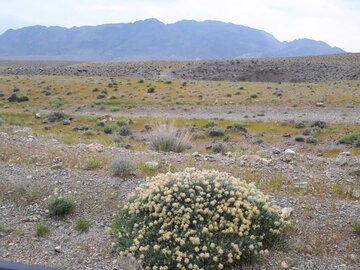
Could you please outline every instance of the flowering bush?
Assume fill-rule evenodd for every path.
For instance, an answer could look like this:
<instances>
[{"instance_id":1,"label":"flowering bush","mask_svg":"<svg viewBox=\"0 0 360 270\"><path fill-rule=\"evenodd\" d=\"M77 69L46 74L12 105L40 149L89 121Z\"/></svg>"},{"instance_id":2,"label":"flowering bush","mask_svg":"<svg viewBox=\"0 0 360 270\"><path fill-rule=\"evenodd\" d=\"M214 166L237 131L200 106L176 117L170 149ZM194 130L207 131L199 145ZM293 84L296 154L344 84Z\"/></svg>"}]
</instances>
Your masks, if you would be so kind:
<instances>
[{"instance_id":1,"label":"flowering bush","mask_svg":"<svg viewBox=\"0 0 360 270\"><path fill-rule=\"evenodd\" d=\"M155 269L159 270L174 269L227 269L242 261L250 260L259 255L268 253L266 248L278 238L284 229L285 225L278 208L269 204L264 194L257 190L255 186L233 177L226 173L206 170L199 171L187 168L184 172L161 174L148 181L144 187L139 188L131 195L127 204L121 207L119 212L114 221L113 232L116 238L115 248L121 255L132 256L142 261L145 269Z\"/></svg>"}]
</instances>

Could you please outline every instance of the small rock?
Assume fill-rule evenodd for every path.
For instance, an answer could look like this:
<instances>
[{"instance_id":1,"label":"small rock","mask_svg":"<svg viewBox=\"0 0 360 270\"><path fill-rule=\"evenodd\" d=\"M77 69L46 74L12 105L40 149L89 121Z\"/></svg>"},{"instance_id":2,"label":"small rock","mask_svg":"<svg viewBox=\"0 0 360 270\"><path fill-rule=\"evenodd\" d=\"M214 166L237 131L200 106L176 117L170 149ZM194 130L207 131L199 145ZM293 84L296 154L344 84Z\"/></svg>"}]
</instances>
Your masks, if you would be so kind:
<instances>
[{"instance_id":1,"label":"small rock","mask_svg":"<svg viewBox=\"0 0 360 270\"><path fill-rule=\"evenodd\" d=\"M343 152L339 153L339 156L351 156L351 153L349 152Z\"/></svg>"},{"instance_id":2,"label":"small rock","mask_svg":"<svg viewBox=\"0 0 360 270\"><path fill-rule=\"evenodd\" d=\"M94 143L87 145L87 148L92 152L102 152L104 150L104 146L98 143Z\"/></svg>"},{"instance_id":3,"label":"small rock","mask_svg":"<svg viewBox=\"0 0 360 270\"><path fill-rule=\"evenodd\" d=\"M305 142L306 139L305 136L301 135L299 135L295 137L295 141L298 142Z\"/></svg>"},{"instance_id":4,"label":"small rock","mask_svg":"<svg viewBox=\"0 0 360 270\"><path fill-rule=\"evenodd\" d=\"M101 122L107 123L105 122L112 122L113 120L112 116L110 115L105 115L98 118Z\"/></svg>"},{"instance_id":5,"label":"small rock","mask_svg":"<svg viewBox=\"0 0 360 270\"><path fill-rule=\"evenodd\" d=\"M354 189L352 192L352 197L356 199L360 199L360 189Z\"/></svg>"},{"instance_id":6,"label":"small rock","mask_svg":"<svg viewBox=\"0 0 360 270\"><path fill-rule=\"evenodd\" d=\"M359 177L360 179L360 169L356 169L352 171L348 174L351 176Z\"/></svg>"},{"instance_id":7,"label":"small rock","mask_svg":"<svg viewBox=\"0 0 360 270\"><path fill-rule=\"evenodd\" d=\"M35 117L36 119L40 119L41 117L42 116L38 113L35 113Z\"/></svg>"},{"instance_id":8,"label":"small rock","mask_svg":"<svg viewBox=\"0 0 360 270\"><path fill-rule=\"evenodd\" d=\"M317 102L316 105L316 107L325 107L325 104L322 102Z\"/></svg>"},{"instance_id":9,"label":"small rock","mask_svg":"<svg viewBox=\"0 0 360 270\"><path fill-rule=\"evenodd\" d=\"M357 260L357 256L354 254L350 254L350 260L354 262L358 261Z\"/></svg>"},{"instance_id":10,"label":"small rock","mask_svg":"<svg viewBox=\"0 0 360 270\"><path fill-rule=\"evenodd\" d=\"M201 155L197 152L195 152L191 155L194 157L200 157Z\"/></svg>"},{"instance_id":11,"label":"small rock","mask_svg":"<svg viewBox=\"0 0 360 270\"><path fill-rule=\"evenodd\" d=\"M65 119L62 121L63 125L70 125L71 124L71 120L67 119Z\"/></svg>"},{"instance_id":12,"label":"small rock","mask_svg":"<svg viewBox=\"0 0 360 270\"><path fill-rule=\"evenodd\" d=\"M348 164L348 161L346 157L344 156L340 156L336 158L335 163L336 165L340 166L344 166Z\"/></svg>"},{"instance_id":13,"label":"small rock","mask_svg":"<svg viewBox=\"0 0 360 270\"><path fill-rule=\"evenodd\" d=\"M63 168L62 164L53 164L55 165L51 166L51 169L54 170L58 170Z\"/></svg>"},{"instance_id":14,"label":"small rock","mask_svg":"<svg viewBox=\"0 0 360 270\"><path fill-rule=\"evenodd\" d=\"M303 189L307 189L309 186L308 182L304 182L306 181L302 182L296 183L294 185L295 188Z\"/></svg>"},{"instance_id":15,"label":"small rock","mask_svg":"<svg viewBox=\"0 0 360 270\"><path fill-rule=\"evenodd\" d=\"M294 209L291 207L285 207L281 209L281 216L284 220L285 219L289 218L292 213Z\"/></svg>"},{"instance_id":16,"label":"small rock","mask_svg":"<svg viewBox=\"0 0 360 270\"><path fill-rule=\"evenodd\" d=\"M295 151L294 151L290 149L286 149L285 152L285 154L295 155Z\"/></svg>"},{"instance_id":17,"label":"small rock","mask_svg":"<svg viewBox=\"0 0 360 270\"><path fill-rule=\"evenodd\" d=\"M281 269L288 269L288 264L284 261L282 261L281 264Z\"/></svg>"},{"instance_id":18,"label":"small rock","mask_svg":"<svg viewBox=\"0 0 360 270\"><path fill-rule=\"evenodd\" d=\"M280 150L275 148L276 149L273 149L272 153L277 155L278 154L282 153L281 152Z\"/></svg>"},{"instance_id":19,"label":"small rock","mask_svg":"<svg viewBox=\"0 0 360 270\"><path fill-rule=\"evenodd\" d=\"M160 166L158 162L154 161L149 161L145 163L145 167L148 169L152 170L156 170L159 169Z\"/></svg>"},{"instance_id":20,"label":"small rock","mask_svg":"<svg viewBox=\"0 0 360 270\"><path fill-rule=\"evenodd\" d=\"M37 139L33 136L29 136L27 140L27 142L32 142L36 140Z\"/></svg>"},{"instance_id":21,"label":"small rock","mask_svg":"<svg viewBox=\"0 0 360 270\"><path fill-rule=\"evenodd\" d=\"M55 253L61 253L62 251L61 246L56 246L54 249Z\"/></svg>"}]
</instances>

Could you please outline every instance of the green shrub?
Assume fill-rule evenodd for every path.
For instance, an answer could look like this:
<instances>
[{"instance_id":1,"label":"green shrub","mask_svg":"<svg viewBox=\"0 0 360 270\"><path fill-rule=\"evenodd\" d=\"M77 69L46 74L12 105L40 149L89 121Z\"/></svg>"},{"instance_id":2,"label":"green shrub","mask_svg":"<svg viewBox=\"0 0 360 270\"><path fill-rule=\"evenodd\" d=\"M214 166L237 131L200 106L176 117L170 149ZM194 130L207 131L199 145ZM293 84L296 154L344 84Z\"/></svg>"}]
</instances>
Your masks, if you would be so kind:
<instances>
[{"instance_id":1,"label":"green shrub","mask_svg":"<svg viewBox=\"0 0 360 270\"><path fill-rule=\"evenodd\" d=\"M123 120L118 120L116 123L117 125L121 127L122 126L128 125L128 122Z\"/></svg>"},{"instance_id":2,"label":"green shrub","mask_svg":"<svg viewBox=\"0 0 360 270\"><path fill-rule=\"evenodd\" d=\"M108 126L104 127L103 131L104 131L105 134L112 134L114 129L112 126Z\"/></svg>"},{"instance_id":3,"label":"green shrub","mask_svg":"<svg viewBox=\"0 0 360 270\"><path fill-rule=\"evenodd\" d=\"M119 135L122 136L128 136L132 134L132 133L131 129L129 125L124 125L120 127L118 133L119 131Z\"/></svg>"},{"instance_id":4,"label":"green shrub","mask_svg":"<svg viewBox=\"0 0 360 270\"><path fill-rule=\"evenodd\" d=\"M155 88L154 87L150 87L147 89L147 93L154 93L155 92Z\"/></svg>"},{"instance_id":5,"label":"green shrub","mask_svg":"<svg viewBox=\"0 0 360 270\"><path fill-rule=\"evenodd\" d=\"M311 144L317 144L317 142L318 142L316 138L309 136L311 137L307 137L306 139L306 143Z\"/></svg>"},{"instance_id":6,"label":"green shrub","mask_svg":"<svg viewBox=\"0 0 360 270\"><path fill-rule=\"evenodd\" d=\"M120 157L113 160L110 165L110 170L113 176L122 177L126 177L132 175L135 171L135 166L132 162L132 161L128 159L123 157Z\"/></svg>"},{"instance_id":7,"label":"green shrub","mask_svg":"<svg viewBox=\"0 0 360 270\"><path fill-rule=\"evenodd\" d=\"M305 127L305 123L303 122L296 122L294 127L298 129L306 128Z\"/></svg>"},{"instance_id":8,"label":"green shrub","mask_svg":"<svg viewBox=\"0 0 360 270\"><path fill-rule=\"evenodd\" d=\"M339 141L340 144L345 144L352 145L356 147L360 147L360 134L353 134L349 135L342 137Z\"/></svg>"},{"instance_id":9,"label":"green shrub","mask_svg":"<svg viewBox=\"0 0 360 270\"><path fill-rule=\"evenodd\" d=\"M321 128L315 126L315 127L305 129L303 132L303 135L308 136L314 137L314 138L320 135L321 131Z\"/></svg>"},{"instance_id":10,"label":"green shrub","mask_svg":"<svg viewBox=\"0 0 360 270\"><path fill-rule=\"evenodd\" d=\"M18 97L16 93L13 93L8 99L9 102L24 102L29 101L29 100L28 96L27 96L23 94L20 94Z\"/></svg>"},{"instance_id":11,"label":"green shrub","mask_svg":"<svg viewBox=\"0 0 360 270\"><path fill-rule=\"evenodd\" d=\"M36 236L38 237L42 237L47 236L50 232L49 226L45 224L37 224L36 229Z\"/></svg>"},{"instance_id":12,"label":"green shrub","mask_svg":"<svg viewBox=\"0 0 360 270\"><path fill-rule=\"evenodd\" d=\"M254 185L233 177L226 173L205 170L201 171L187 168L184 172L161 174L153 178L129 197L128 203L121 208L113 223L113 233L116 239L115 248L122 255L126 256L131 255L141 260L145 269L230 269L242 262L254 259L260 255L268 253L267 248L278 241L284 230L286 224L281 217L279 208L268 203L266 198Z\"/></svg>"},{"instance_id":13,"label":"green shrub","mask_svg":"<svg viewBox=\"0 0 360 270\"><path fill-rule=\"evenodd\" d=\"M105 122L101 121L102 120L97 120L96 125L100 127L104 127L105 126Z\"/></svg>"},{"instance_id":14,"label":"green shrub","mask_svg":"<svg viewBox=\"0 0 360 270\"><path fill-rule=\"evenodd\" d=\"M205 128L216 127L219 125L214 121L210 120L209 120L205 126Z\"/></svg>"},{"instance_id":15,"label":"green shrub","mask_svg":"<svg viewBox=\"0 0 360 270\"><path fill-rule=\"evenodd\" d=\"M323 129L327 127L327 126L326 122L322 121L316 121L312 123L311 126L312 127L317 127L321 129Z\"/></svg>"},{"instance_id":16,"label":"green shrub","mask_svg":"<svg viewBox=\"0 0 360 270\"><path fill-rule=\"evenodd\" d=\"M58 97L52 97L49 102L50 106L54 108L60 108L63 104L62 99Z\"/></svg>"},{"instance_id":17,"label":"green shrub","mask_svg":"<svg viewBox=\"0 0 360 270\"><path fill-rule=\"evenodd\" d=\"M86 219L80 218L77 221L76 219L75 225L76 226L74 226L77 231L84 232L88 232L90 228L90 224Z\"/></svg>"},{"instance_id":18,"label":"green shrub","mask_svg":"<svg viewBox=\"0 0 360 270\"><path fill-rule=\"evenodd\" d=\"M165 125L161 125L153 130L150 138L152 146L156 151L165 152L178 152L176 153L182 152L190 146L191 134L188 130L184 129L179 129L173 126Z\"/></svg>"},{"instance_id":19,"label":"green shrub","mask_svg":"<svg viewBox=\"0 0 360 270\"><path fill-rule=\"evenodd\" d=\"M238 132L247 133L247 129L242 125L239 123L235 123L234 125L230 126L227 127L227 129L234 132Z\"/></svg>"},{"instance_id":20,"label":"green shrub","mask_svg":"<svg viewBox=\"0 0 360 270\"><path fill-rule=\"evenodd\" d=\"M206 132L209 136L214 137L221 137L225 135L225 131L221 128L217 127L210 127L206 129Z\"/></svg>"},{"instance_id":21,"label":"green shrub","mask_svg":"<svg viewBox=\"0 0 360 270\"><path fill-rule=\"evenodd\" d=\"M360 234L360 220L357 220L353 222L353 227L355 231L359 236Z\"/></svg>"},{"instance_id":22,"label":"green shrub","mask_svg":"<svg viewBox=\"0 0 360 270\"><path fill-rule=\"evenodd\" d=\"M115 137L113 140L113 142L116 143L114 144L118 146L122 145L123 141L124 143L124 138L119 136L120 137Z\"/></svg>"},{"instance_id":23,"label":"green shrub","mask_svg":"<svg viewBox=\"0 0 360 270\"><path fill-rule=\"evenodd\" d=\"M51 197L49 200L48 205L47 207L50 214L51 215L60 216L64 216L74 211L75 207L75 203L71 198L67 197Z\"/></svg>"},{"instance_id":24,"label":"green shrub","mask_svg":"<svg viewBox=\"0 0 360 270\"><path fill-rule=\"evenodd\" d=\"M86 170L96 170L101 168L101 161L97 159L90 159L86 161L84 168Z\"/></svg>"},{"instance_id":25,"label":"green shrub","mask_svg":"<svg viewBox=\"0 0 360 270\"><path fill-rule=\"evenodd\" d=\"M224 143L218 142L214 144L213 144L211 148L211 152L215 154L220 153L222 154L225 153L226 149L226 145Z\"/></svg>"}]
</instances>

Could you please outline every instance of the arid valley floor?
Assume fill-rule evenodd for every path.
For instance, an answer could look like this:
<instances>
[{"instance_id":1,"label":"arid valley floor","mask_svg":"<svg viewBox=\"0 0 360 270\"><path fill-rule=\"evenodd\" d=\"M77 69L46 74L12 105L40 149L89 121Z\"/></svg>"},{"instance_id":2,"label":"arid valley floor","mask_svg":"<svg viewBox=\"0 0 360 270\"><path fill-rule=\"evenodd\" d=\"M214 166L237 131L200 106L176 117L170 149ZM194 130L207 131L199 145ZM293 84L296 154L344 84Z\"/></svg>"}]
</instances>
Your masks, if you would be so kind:
<instances>
[{"instance_id":1,"label":"arid valley floor","mask_svg":"<svg viewBox=\"0 0 360 270\"><path fill-rule=\"evenodd\" d=\"M353 229L353 223L360 218L360 139L352 144L342 138L360 134L360 53L331 56L294 58L177 62L131 62L87 63L32 61L0 61L0 260L13 261L63 269L138 269L136 264L119 256L112 249L113 239L109 232L118 204L125 200L128 194L150 177L158 173L181 171L187 167L214 168L253 183L280 206L294 209L288 218L291 224L285 240L270 250L270 254L255 263L242 265L237 269L360 269L360 235ZM191 148L181 153L163 153L154 151L148 141L154 128L162 123L188 129L192 133ZM54 194L67 194L76 200L76 211L65 218L54 218L46 212L47 197ZM108 168L111 160L117 156L128 157L137 165L134 174L125 178L112 176ZM86 219L90 224L89 232L80 232L74 228L78 218ZM49 226L49 234L41 238L35 233L39 223ZM160 167L153 170L145 165L150 161L156 161Z\"/></svg>"}]
</instances>

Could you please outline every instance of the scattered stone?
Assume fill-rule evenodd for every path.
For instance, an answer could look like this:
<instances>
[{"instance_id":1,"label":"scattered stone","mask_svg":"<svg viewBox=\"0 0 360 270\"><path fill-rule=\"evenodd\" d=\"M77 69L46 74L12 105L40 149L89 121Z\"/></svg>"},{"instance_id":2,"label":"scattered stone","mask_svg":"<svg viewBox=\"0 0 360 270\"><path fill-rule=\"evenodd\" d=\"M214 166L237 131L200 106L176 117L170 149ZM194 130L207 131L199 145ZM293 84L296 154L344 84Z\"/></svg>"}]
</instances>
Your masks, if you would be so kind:
<instances>
[{"instance_id":1,"label":"scattered stone","mask_svg":"<svg viewBox=\"0 0 360 270\"><path fill-rule=\"evenodd\" d=\"M226 129L229 130L227 131L238 132L247 133L247 129L246 128L241 126L242 125L234 124L236 125L229 126L228 125Z\"/></svg>"},{"instance_id":2,"label":"scattered stone","mask_svg":"<svg viewBox=\"0 0 360 270\"><path fill-rule=\"evenodd\" d=\"M290 149L286 149L285 152L285 154L295 155L295 151L294 151Z\"/></svg>"},{"instance_id":3,"label":"scattered stone","mask_svg":"<svg viewBox=\"0 0 360 270\"><path fill-rule=\"evenodd\" d=\"M62 251L61 246L56 246L54 249L55 253L61 253Z\"/></svg>"},{"instance_id":4,"label":"scattered stone","mask_svg":"<svg viewBox=\"0 0 360 270\"><path fill-rule=\"evenodd\" d=\"M284 261L282 261L281 264L281 269L288 269L289 268L287 263Z\"/></svg>"},{"instance_id":5,"label":"scattered stone","mask_svg":"<svg viewBox=\"0 0 360 270\"><path fill-rule=\"evenodd\" d=\"M348 164L348 160L347 156L342 156L340 155L336 158L335 163L336 165L340 166L344 166Z\"/></svg>"},{"instance_id":6,"label":"scattered stone","mask_svg":"<svg viewBox=\"0 0 360 270\"><path fill-rule=\"evenodd\" d=\"M281 217L285 219L289 218L292 213L294 209L291 207L285 207L281 209Z\"/></svg>"},{"instance_id":7,"label":"scattered stone","mask_svg":"<svg viewBox=\"0 0 360 270\"><path fill-rule=\"evenodd\" d=\"M152 126L148 124L147 124L144 126L145 130L149 131L152 130Z\"/></svg>"},{"instance_id":8,"label":"scattered stone","mask_svg":"<svg viewBox=\"0 0 360 270\"><path fill-rule=\"evenodd\" d=\"M108 122L112 122L113 120L112 116L110 115L105 115L103 116L102 116L98 118L99 120L100 121L104 123Z\"/></svg>"},{"instance_id":9,"label":"scattered stone","mask_svg":"<svg viewBox=\"0 0 360 270\"><path fill-rule=\"evenodd\" d=\"M100 152L104 151L104 146L101 144L97 143L93 143L88 145L87 144L87 148L92 152Z\"/></svg>"},{"instance_id":10,"label":"scattered stone","mask_svg":"<svg viewBox=\"0 0 360 270\"><path fill-rule=\"evenodd\" d=\"M65 119L62 121L63 125L70 125L71 124L71 120L69 119Z\"/></svg>"},{"instance_id":11,"label":"scattered stone","mask_svg":"<svg viewBox=\"0 0 360 270\"><path fill-rule=\"evenodd\" d=\"M239 159L240 165L251 166L267 165L272 161L263 158L258 155L242 155Z\"/></svg>"},{"instance_id":12,"label":"scattered stone","mask_svg":"<svg viewBox=\"0 0 360 270\"><path fill-rule=\"evenodd\" d=\"M281 154L281 151L280 150L275 148L275 149L272 150L272 153L276 155Z\"/></svg>"},{"instance_id":13,"label":"scattered stone","mask_svg":"<svg viewBox=\"0 0 360 270\"><path fill-rule=\"evenodd\" d=\"M352 194L351 194L353 198L358 199L360 199L360 189L356 188L354 190L353 188Z\"/></svg>"},{"instance_id":14,"label":"scattered stone","mask_svg":"<svg viewBox=\"0 0 360 270\"><path fill-rule=\"evenodd\" d=\"M58 164L52 165L50 168L53 170L58 170L63 169L63 165L60 163Z\"/></svg>"},{"instance_id":15,"label":"scattered stone","mask_svg":"<svg viewBox=\"0 0 360 270\"><path fill-rule=\"evenodd\" d=\"M349 173L350 176L352 176L360 178L360 169L356 169L350 172Z\"/></svg>"},{"instance_id":16,"label":"scattered stone","mask_svg":"<svg viewBox=\"0 0 360 270\"><path fill-rule=\"evenodd\" d=\"M343 152L339 153L339 156L346 156L344 157L348 156L351 156L351 153L347 151L348 152Z\"/></svg>"},{"instance_id":17,"label":"scattered stone","mask_svg":"<svg viewBox=\"0 0 360 270\"><path fill-rule=\"evenodd\" d=\"M301 135L297 135L299 136L295 136L295 141L298 142L305 142L306 139L305 136Z\"/></svg>"},{"instance_id":18,"label":"scattered stone","mask_svg":"<svg viewBox=\"0 0 360 270\"><path fill-rule=\"evenodd\" d=\"M159 169L160 166L158 162L154 161L149 161L145 163L145 167L148 169L152 170L156 170Z\"/></svg>"},{"instance_id":19,"label":"scattered stone","mask_svg":"<svg viewBox=\"0 0 360 270\"><path fill-rule=\"evenodd\" d=\"M303 189L307 189L309 187L309 183L305 181L304 182L294 183L294 187L296 188Z\"/></svg>"},{"instance_id":20,"label":"scattered stone","mask_svg":"<svg viewBox=\"0 0 360 270\"><path fill-rule=\"evenodd\" d=\"M316 105L316 107L325 107L325 104L322 102L317 102Z\"/></svg>"}]
</instances>

